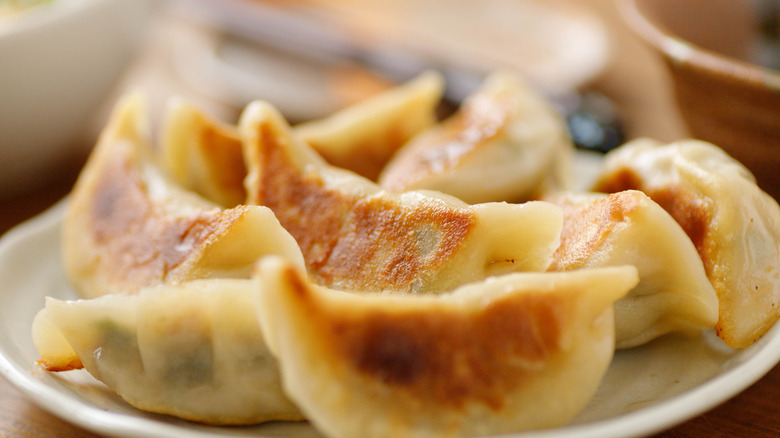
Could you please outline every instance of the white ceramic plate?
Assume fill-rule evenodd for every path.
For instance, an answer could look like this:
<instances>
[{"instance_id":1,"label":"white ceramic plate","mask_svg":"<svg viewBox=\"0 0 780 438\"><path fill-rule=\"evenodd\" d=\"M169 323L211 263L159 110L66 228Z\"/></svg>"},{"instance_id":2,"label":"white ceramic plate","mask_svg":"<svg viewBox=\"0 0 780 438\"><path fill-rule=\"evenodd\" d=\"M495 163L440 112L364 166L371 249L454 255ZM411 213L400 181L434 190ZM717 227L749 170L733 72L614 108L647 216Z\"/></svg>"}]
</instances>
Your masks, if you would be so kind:
<instances>
[{"instance_id":1,"label":"white ceramic plate","mask_svg":"<svg viewBox=\"0 0 780 438\"><path fill-rule=\"evenodd\" d=\"M60 261L59 237L64 208L61 204L41 216L9 232L0 242L0 372L16 387L44 409L84 428L105 435L127 437L294 437L317 437L321 436L305 423L276 423L246 428L220 428L203 426L135 410L100 383L84 372L47 373L36 365L37 354L32 343L30 329L33 317L44 304L45 295L68 299L77 297L66 283ZM640 436L654 433L675 425L708 410L735 395L763 376L780 360L780 323L752 346L740 351L729 349L711 331L693 339L668 336L639 348L618 352L595 398L570 426L547 431L509 435L514 438L541 437L571 438Z\"/></svg>"}]
</instances>

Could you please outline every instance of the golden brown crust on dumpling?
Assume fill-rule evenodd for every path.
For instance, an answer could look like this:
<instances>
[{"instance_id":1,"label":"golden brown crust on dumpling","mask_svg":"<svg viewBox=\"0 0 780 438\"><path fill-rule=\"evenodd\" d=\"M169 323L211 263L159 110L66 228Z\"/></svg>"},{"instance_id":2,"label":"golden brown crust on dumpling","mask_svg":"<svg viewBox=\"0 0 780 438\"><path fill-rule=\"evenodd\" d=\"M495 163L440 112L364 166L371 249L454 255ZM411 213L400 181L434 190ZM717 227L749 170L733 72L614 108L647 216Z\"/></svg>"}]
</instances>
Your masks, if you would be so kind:
<instances>
[{"instance_id":1,"label":"golden brown crust on dumpling","mask_svg":"<svg viewBox=\"0 0 780 438\"><path fill-rule=\"evenodd\" d=\"M416 204L405 208L385 198L363 198L353 205L348 226L352 231L343 236L330 254L330 259L341 261L322 268L318 274L330 279L345 278L367 267L376 266L378 260L383 260L378 270L362 273L370 277L378 276L380 284L410 284L422 275L424 271L438 269L459 249L474 227L476 220L474 213L464 209L456 209L432 203ZM389 240L394 245L386 245Z\"/></svg>"},{"instance_id":2,"label":"golden brown crust on dumpling","mask_svg":"<svg viewBox=\"0 0 780 438\"><path fill-rule=\"evenodd\" d=\"M225 211L217 209L204 210L198 214L184 217L173 217L155 206L150 200L140 177L138 169L128 165L127 157L120 153L110 156L110 162L105 163L96 182L87 220L79 225L90 231L94 244L101 248L101 262L111 266L116 276L140 285L152 284L165 279L169 273L202 248L215 235L226 233L247 209L246 207Z\"/></svg>"},{"instance_id":3,"label":"golden brown crust on dumpling","mask_svg":"<svg viewBox=\"0 0 780 438\"><path fill-rule=\"evenodd\" d=\"M390 386L402 388L416 398L454 409L463 409L467 403L476 401L498 411L504 407L503 394L521 386L527 377L527 373L505 366L511 361L518 360L529 365L540 365L561 351L562 312L558 311L562 306L558 298L533 296L518 300L499 300L492 302L479 315L464 315L441 311L429 311L400 315L378 313L354 318L335 318L327 322L334 346L351 366L363 373L366 378L379 380Z\"/></svg>"},{"instance_id":4,"label":"golden brown crust on dumpling","mask_svg":"<svg viewBox=\"0 0 780 438\"><path fill-rule=\"evenodd\" d=\"M422 74L406 83L393 88L369 99L344 109L326 118L305 123L295 127L295 131L329 163L352 171L371 180L375 180L392 155L412 137L430 126L436 121L435 111L443 93L444 81L440 74L430 71Z\"/></svg>"},{"instance_id":5,"label":"golden brown crust on dumpling","mask_svg":"<svg viewBox=\"0 0 780 438\"><path fill-rule=\"evenodd\" d=\"M260 278L263 282L258 308L270 348L279 358L284 388L305 414L326 436L352 437L439 436L471 436L546 427L568 422L585 404L595 390L610 361L613 351L612 303L637 283L636 271L632 266L566 273L511 274L474 283L447 294L432 296L385 294L349 294L309 285L299 272L267 258L261 262Z\"/></svg>"},{"instance_id":6,"label":"golden brown crust on dumpling","mask_svg":"<svg viewBox=\"0 0 780 438\"><path fill-rule=\"evenodd\" d=\"M129 98L120 104L74 189L69 204L63 230L63 257L68 278L80 293L91 297L112 293L132 293L141 287L163 282L214 276L248 276L253 263L263 252L288 252L292 258L300 257L299 251L292 238L280 227L270 211L261 207L242 205L225 211L192 193L184 191L169 181L151 161L150 152L139 129L142 103L139 98Z\"/></svg>"},{"instance_id":7,"label":"golden brown crust on dumpling","mask_svg":"<svg viewBox=\"0 0 780 438\"><path fill-rule=\"evenodd\" d=\"M336 353L366 378L404 389L415 398L461 410L467 402L478 401L497 410L503 409L502 394L521 385L527 375L515 369L507 369L507 362L518 361L530 367L542 364L562 349L561 326L565 325L565 306L560 295L533 295L493 300L476 314L460 314L448 309L418 309L410 313L374 312L365 314L323 315L319 303L310 288L292 268L284 272L285 280L303 308L307 309L306 318L321 326Z\"/></svg>"},{"instance_id":8,"label":"golden brown crust on dumpling","mask_svg":"<svg viewBox=\"0 0 780 438\"><path fill-rule=\"evenodd\" d=\"M173 100L169 103L161 140L161 162L175 180L186 189L191 190L223 207L232 207L244 202L246 194L243 182L246 175L246 168L243 157L241 140L235 127L215 120L193 106L181 100Z\"/></svg>"},{"instance_id":9,"label":"golden brown crust on dumpling","mask_svg":"<svg viewBox=\"0 0 780 438\"><path fill-rule=\"evenodd\" d=\"M700 257L707 268L711 263L713 249L709 246L712 242L708 235L712 221L713 208L711 199L705 196L698 195L694 192L671 187L658 190L650 190L648 196L665 209L683 229L696 247Z\"/></svg>"},{"instance_id":10,"label":"golden brown crust on dumpling","mask_svg":"<svg viewBox=\"0 0 780 438\"><path fill-rule=\"evenodd\" d=\"M80 359L77 359L71 362L65 363L57 363L48 361L45 359L41 359L36 362L44 367L47 371L54 372L59 372L70 371L74 370L83 369L84 367Z\"/></svg>"},{"instance_id":11,"label":"golden brown crust on dumpling","mask_svg":"<svg viewBox=\"0 0 780 438\"><path fill-rule=\"evenodd\" d=\"M561 244L554 254L550 269L555 271L566 270L581 266L591 257L593 253L601 248L610 235L616 228L621 226L633 210L638 206L640 201L634 196L613 196L600 199L590 197L587 201L578 201L564 195L550 197L546 199L563 207L565 220L561 238ZM583 204L594 200L584 207Z\"/></svg>"},{"instance_id":12,"label":"golden brown crust on dumpling","mask_svg":"<svg viewBox=\"0 0 780 438\"><path fill-rule=\"evenodd\" d=\"M516 270L528 270L528 266L543 267L547 256L534 259L527 252L557 244L558 237L549 233L560 224L559 209L551 205L529 204L526 208L549 216L546 223L536 230L519 230L523 207L500 204L478 207L469 206L453 198L431 193L412 192L396 195L385 192L371 182L352 173L329 166L293 133L273 107L258 101L249 107L241 119L249 172L247 182L250 203L265 206L273 210L279 221L296 239L303 253L309 275L318 283L341 289L380 291L384 290L429 292L446 290L457 285L485 277L484 271L517 262ZM466 253L478 238L478 227L491 236L481 245L496 245L500 237L490 230L490 221L510 221L514 217L518 221L507 228L504 245L512 245L512 239L518 239L515 246L502 253L501 259L477 260L480 256L477 247L471 265L458 265L457 260L470 258ZM535 237L521 245L521 232ZM484 254L488 257L499 257L495 254ZM491 208L500 212L489 213Z\"/></svg>"},{"instance_id":13,"label":"golden brown crust on dumpling","mask_svg":"<svg viewBox=\"0 0 780 438\"><path fill-rule=\"evenodd\" d=\"M302 174L284 152L283 145L278 142L280 137L269 124L263 124L257 127L256 155L261 162L262 169L257 180L253 182L249 202L271 208L284 227L295 237L311 270L315 273L328 262L331 252L338 242L343 219L357 200L325 186L324 182L315 175Z\"/></svg>"},{"instance_id":14,"label":"golden brown crust on dumpling","mask_svg":"<svg viewBox=\"0 0 780 438\"><path fill-rule=\"evenodd\" d=\"M282 137L267 125L261 125L257 143L264 167L256 186L257 190L252 202L271 208L285 228L295 237L301 248L310 271L321 283L329 284L337 282L348 288L357 288L348 281L360 273L359 283L373 282L380 291L386 285L393 289L406 289L419 275L421 271L433 269L447 261L467 236L475 221L474 214L465 208L457 209L432 202L403 206L392 198L352 195L327 186L317 175L300 173L279 141ZM426 241L433 242L431 247L421 247L420 233L431 235ZM381 257L380 270L364 271L373 268Z\"/></svg>"},{"instance_id":15,"label":"golden brown crust on dumpling","mask_svg":"<svg viewBox=\"0 0 780 438\"><path fill-rule=\"evenodd\" d=\"M712 249L707 245L712 242L707 236L710 227L714 207L711 199L688 188L678 186L650 187L644 184L639 176L634 173L630 168L620 168L608 177L604 176L594 187L594 191L606 193L615 193L627 190L637 190L642 191L667 211L683 229L694 244L706 268L711 265Z\"/></svg>"},{"instance_id":16,"label":"golden brown crust on dumpling","mask_svg":"<svg viewBox=\"0 0 780 438\"><path fill-rule=\"evenodd\" d=\"M242 148L240 140L235 132L231 131L227 133L218 126L212 125L208 125L201 133L201 143L204 148L204 154L208 162L213 163L213 169L222 169L222 172L215 173L215 179L219 185L242 193L242 201L244 189L243 182L245 177L246 169L243 161Z\"/></svg>"},{"instance_id":17,"label":"golden brown crust on dumpling","mask_svg":"<svg viewBox=\"0 0 780 438\"><path fill-rule=\"evenodd\" d=\"M673 216L695 244L710 280L718 295L721 313L715 330L730 347L742 348L751 345L780 318L780 209L776 201L758 187L752 174L743 166L716 146L702 141L688 140L665 144L642 138L607 154L603 172L595 186L595 190L612 191L630 187L643 191Z\"/></svg>"},{"instance_id":18,"label":"golden brown crust on dumpling","mask_svg":"<svg viewBox=\"0 0 780 438\"><path fill-rule=\"evenodd\" d=\"M392 191L423 189L437 190L459 198L468 203L504 201L517 202L536 198L547 191L564 189L568 179L568 168L573 148L559 113L520 77L506 72L499 72L488 76L481 88L467 98L454 115L414 137L396 153L381 174L379 180L381 186Z\"/></svg>"},{"instance_id":19,"label":"golden brown crust on dumpling","mask_svg":"<svg viewBox=\"0 0 780 438\"><path fill-rule=\"evenodd\" d=\"M593 193L561 193L544 198L563 207L565 217L560 246L553 255L550 270L557 271L629 264L638 267L640 283L625 297L615 303L616 348L627 348L637 346L670 332L681 332L695 335L714 326L718 318L718 299L695 248L683 230L663 208L640 191L628 190L608 195Z\"/></svg>"},{"instance_id":20,"label":"golden brown crust on dumpling","mask_svg":"<svg viewBox=\"0 0 780 438\"><path fill-rule=\"evenodd\" d=\"M446 172L451 170L463 160L468 160L468 156L478 153L482 146L502 136L516 109L511 103L511 95L505 90L490 96L477 94L463 104L460 110L444 121L434 130L425 133L425 153L399 157L405 160L402 167L398 161L393 165L398 165L400 171L392 175L387 174L384 186L392 191L402 189L431 174Z\"/></svg>"}]
</instances>

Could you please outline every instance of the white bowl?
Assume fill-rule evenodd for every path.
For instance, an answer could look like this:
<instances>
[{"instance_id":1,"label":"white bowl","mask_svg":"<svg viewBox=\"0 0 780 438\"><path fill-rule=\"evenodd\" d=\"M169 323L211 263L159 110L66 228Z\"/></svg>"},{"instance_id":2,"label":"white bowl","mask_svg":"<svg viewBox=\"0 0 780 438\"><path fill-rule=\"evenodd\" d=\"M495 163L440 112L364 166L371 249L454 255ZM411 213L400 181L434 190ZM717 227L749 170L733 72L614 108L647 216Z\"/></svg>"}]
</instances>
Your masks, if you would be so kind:
<instances>
[{"instance_id":1,"label":"white bowl","mask_svg":"<svg viewBox=\"0 0 780 438\"><path fill-rule=\"evenodd\" d=\"M16 193L40 184L56 171L57 167L74 155L73 148L84 139L84 130L88 119L105 98L129 61L145 33L153 5L153 0L54 0L50 3L0 19L0 196Z\"/></svg>"}]
</instances>

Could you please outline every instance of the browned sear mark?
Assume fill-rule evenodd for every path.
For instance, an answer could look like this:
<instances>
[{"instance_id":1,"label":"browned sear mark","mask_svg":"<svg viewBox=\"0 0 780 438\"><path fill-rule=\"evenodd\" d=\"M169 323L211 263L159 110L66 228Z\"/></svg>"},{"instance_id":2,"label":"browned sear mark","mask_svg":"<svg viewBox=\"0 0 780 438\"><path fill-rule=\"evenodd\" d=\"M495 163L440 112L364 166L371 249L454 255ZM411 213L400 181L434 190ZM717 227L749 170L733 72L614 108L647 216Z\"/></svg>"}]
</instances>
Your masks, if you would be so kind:
<instances>
[{"instance_id":1,"label":"browned sear mark","mask_svg":"<svg viewBox=\"0 0 780 438\"><path fill-rule=\"evenodd\" d=\"M374 312L354 318L333 318L328 330L338 352L368 378L376 378L388 386L402 389L411 393L417 398L462 409L468 402L479 401L494 410L501 410L504 404L504 395L523 384L540 364L544 363L559 351L559 341L563 317L559 309L560 303L548 297L530 295L520 298L497 300L487 308L473 314L421 311L412 311L402 314Z\"/></svg>"},{"instance_id":2,"label":"browned sear mark","mask_svg":"<svg viewBox=\"0 0 780 438\"><path fill-rule=\"evenodd\" d=\"M330 285L337 283L343 288L406 290L419 276L420 272L440 266L457 250L477 221L472 212L464 208L453 208L438 202L420 202L402 205L393 198L382 196L352 196L329 187L314 173L301 173L285 153L285 148L267 125L260 125L258 147L261 168L256 197L251 201L268 207L275 213L281 224L296 240L301 248L310 275L317 283Z\"/></svg>"}]
</instances>

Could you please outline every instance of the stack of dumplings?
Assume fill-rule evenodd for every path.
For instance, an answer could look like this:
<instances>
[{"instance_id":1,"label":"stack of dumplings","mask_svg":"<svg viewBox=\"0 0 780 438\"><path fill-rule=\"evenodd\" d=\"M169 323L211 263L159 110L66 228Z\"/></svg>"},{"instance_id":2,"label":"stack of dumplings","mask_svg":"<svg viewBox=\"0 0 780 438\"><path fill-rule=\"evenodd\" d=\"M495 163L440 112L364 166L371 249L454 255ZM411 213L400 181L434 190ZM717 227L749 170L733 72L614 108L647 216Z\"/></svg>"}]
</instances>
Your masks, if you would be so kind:
<instances>
[{"instance_id":1,"label":"stack of dumplings","mask_svg":"<svg viewBox=\"0 0 780 438\"><path fill-rule=\"evenodd\" d=\"M616 349L635 348L672 332L695 337L713 328L728 345L741 349L758 339L779 317L780 206L758 188L748 171L713 145L691 140L665 145L644 139L609 152L593 192L571 192L571 167L576 154L559 113L519 76L504 72L492 74L452 117L439 121L434 115L445 85L440 74L427 72L407 83L323 119L291 126L271 104L257 100L246 107L236 126L215 120L181 98L170 101L157 146L148 138L142 97L128 94L117 105L69 199L62 230L63 262L68 281L84 299L71 302L48 298L32 324L33 339L43 367L51 372L84 369L136 408L212 425L247 425L273 421L308 421L327 437L477 436L565 426L588 404L606 374Z\"/></svg>"}]
</instances>

